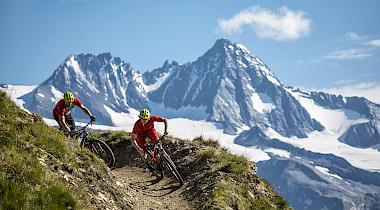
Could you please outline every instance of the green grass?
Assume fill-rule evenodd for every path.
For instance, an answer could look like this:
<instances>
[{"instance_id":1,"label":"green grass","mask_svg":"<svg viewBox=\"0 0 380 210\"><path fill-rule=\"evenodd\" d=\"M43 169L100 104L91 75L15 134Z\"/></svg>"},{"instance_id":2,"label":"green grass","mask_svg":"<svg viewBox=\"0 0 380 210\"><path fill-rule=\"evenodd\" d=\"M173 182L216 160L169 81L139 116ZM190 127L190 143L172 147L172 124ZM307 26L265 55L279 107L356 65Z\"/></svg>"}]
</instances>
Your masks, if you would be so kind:
<instances>
[{"instance_id":1,"label":"green grass","mask_svg":"<svg viewBox=\"0 0 380 210\"><path fill-rule=\"evenodd\" d=\"M218 141L214 140L204 140L201 136L193 140L199 142L203 145L208 149L203 150L200 154L201 159L206 159L214 163L214 170L229 173L233 176L239 177L243 174L250 173L249 162L244 156L240 156L229 153L226 149L221 147Z\"/></svg>"},{"instance_id":2,"label":"green grass","mask_svg":"<svg viewBox=\"0 0 380 210\"><path fill-rule=\"evenodd\" d=\"M216 188L209 197L209 199L207 203L206 202L206 207L210 207L222 209L227 209L231 208L236 209L249 209L249 198L242 196L244 189L242 186L238 185L235 181L231 179L226 179L228 180L223 180L219 181L216 187Z\"/></svg>"},{"instance_id":3,"label":"green grass","mask_svg":"<svg viewBox=\"0 0 380 210\"><path fill-rule=\"evenodd\" d=\"M216 148L220 148L220 145L218 141L217 140L209 139L206 140L202 137L204 136L200 136L196 138L193 141L199 142L202 145L211 147Z\"/></svg>"},{"instance_id":4,"label":"green grass","mask_svg":"<svg viewBox=\"0 0 380 210\"><path fill-rule=\"evenodd\" d=\"M199 137L193 140L198 142L205 147L200 153L200 159L207 162L212 165L212 170L214 171L215 177L220 177L214 179L215 183L212 192L207 194L207 197L201 208L222 209L291 209L282 196L278 195L272 187L267 181L256 176L256 170L244 156L235 155L228 152L227 149L221 147L217 141L213 140L206 140L201 137ZM250 187L252 187L252 182L261 182L272 196L273 197L267 197L256 195ZM208 181L200 184L207 184Z\"/></svg>"},{"instance_id":5,"label":"green grass","mask_svg":"<svg viewBox=\"0 0 380 210\"><path fill-rule=\"evenodd\" d=\"M100 132L92 132L95 138L99 139L111 144L118 144L124 142L130 141L131 138L130 133L128 133L124 131L107 131L102 133Z\"/></svg>"},{"instance_id":6,"label":"green grass","mask_svg":"<svg viewBox=\"0 0 380 210\"><path fill-rule=\"evenodd\" d=\"M72 165L71 162L75 159L75 155L79 152L79 149L75 150L75 142L69 140L59 131L46 125L40 116L35 114L30 115L16 106L3 91L0 91L0 209L76 209L78 206L78 198L83 197L82 192L74 189L67 185L64 179L48 172L47 167L57 167L63 164ZM41 157L49 155L48 162L42 163Z\"/></svg>"}]
</instances>

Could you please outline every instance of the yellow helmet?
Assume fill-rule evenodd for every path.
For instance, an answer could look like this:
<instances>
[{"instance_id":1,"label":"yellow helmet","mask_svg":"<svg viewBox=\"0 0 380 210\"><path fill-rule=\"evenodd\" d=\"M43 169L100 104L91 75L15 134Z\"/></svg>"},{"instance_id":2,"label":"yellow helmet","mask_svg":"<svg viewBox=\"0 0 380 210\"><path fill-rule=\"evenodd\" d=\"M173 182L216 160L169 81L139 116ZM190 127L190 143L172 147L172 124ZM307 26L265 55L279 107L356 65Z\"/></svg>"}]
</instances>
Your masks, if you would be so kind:
<instances>
[{"instance_id":1,"label":"yellow helmet","mask_svg":"<svg viewBox=\"0 0 380 210\"><path fill-rule=\"evenodd\" d=\"M149 119L150 115L149 110L147 109L143 109L140 113L140 118L145 119Z\"/></svg>"},{"instance_id":2,"label":"yellow helmet","mask_svg":"<svg viewBox=\"0 0 380 210\"><path fill-rule=\"evenodd\" d=\"M74 97L72 93L71 92L67 92L64 94L64 98L65 102L73 102L74 101Z\"/></svg>"}]
</instances>

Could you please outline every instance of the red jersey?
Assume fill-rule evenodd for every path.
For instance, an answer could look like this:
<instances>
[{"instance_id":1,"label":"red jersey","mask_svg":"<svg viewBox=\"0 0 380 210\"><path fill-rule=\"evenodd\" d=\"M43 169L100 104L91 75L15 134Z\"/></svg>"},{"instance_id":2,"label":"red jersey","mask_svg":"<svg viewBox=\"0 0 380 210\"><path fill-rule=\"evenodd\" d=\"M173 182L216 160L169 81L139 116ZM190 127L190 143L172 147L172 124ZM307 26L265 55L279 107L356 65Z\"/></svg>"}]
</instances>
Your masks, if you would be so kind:
<instances>
[{"instance_id":1,"label":"red jersey","mask_svg":"<svg viewBox=\"0 0 380 210\"><path fill-rule=\"evenodd\" d=\"M139 135L145 135L149 133L149 131L155 130L154 127L154 122L164 122L164 120L162 117L154 116L151 115L149 120L148 121L145 125L143 125L140 119L135 122L134 127L132 133Z\"/></svg>"},{"instance_id":2,"label":"red jersey","mask_svg":"<svg viewBox=\"0 0 380 210\"><path fill-rule=\"evenodd\" d=\"M71 109L76 105L80 107L82 106L81 100L80 102L77 98L74 98L74 100L71 106L67 107L65 103L64 99L62 99L58 102L56 106L53 110L53 115L59 115L64 116L65 114L69 114Z\"/></svg>"}]
</instances>

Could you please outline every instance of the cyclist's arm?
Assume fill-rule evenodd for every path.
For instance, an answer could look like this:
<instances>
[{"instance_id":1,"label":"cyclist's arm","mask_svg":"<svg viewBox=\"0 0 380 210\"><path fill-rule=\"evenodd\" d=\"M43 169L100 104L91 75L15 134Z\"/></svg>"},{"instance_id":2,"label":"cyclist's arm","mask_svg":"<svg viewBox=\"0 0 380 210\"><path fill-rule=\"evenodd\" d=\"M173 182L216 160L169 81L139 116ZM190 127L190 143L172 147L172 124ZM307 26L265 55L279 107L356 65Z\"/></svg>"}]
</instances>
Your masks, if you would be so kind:
<instances>
[{"instance_id":1,"label":"cyclist's arm","mask_svg":"<svg viewBox=\"0 0 380 210\"><path fill-rule=\"evenodd\" d=\"M62 127L63 127L65 131L69 133L70 131L70 129L67 125L65 121L65 117L60 115L58 115L59 119L59 123L60 122Z\"/></svg>"},{"instance_id":2,"label":"cyclist's arm","mask_svg":"<svg viewBox=\"0 0 380 210\"><path fill-rule=\"evenodd\" d=\"M144 152L143 149L141 149L138 145L136 141L137 137L137 134L132 133L131 138L131 140L130 140L132 144L135 148L140 154L142 156L144 156Z\"/></svg>"},{"instance_id":3,"label":"cyclist's arm","mask_svg":"<svg viewBox=\"0 0 380 210\"><path fill-rule=\"evenodd\" d=\"M164 135L167 135L168 133L167 128L168 130L168 120L165 118L163 118L164 122L163 120L165 126L164 133Z\"/></svg>"},{"instance_id":4,"label":"cyclist's arm","mask_svg":"<svg viewBox=\"0 0 380 210\"><path fill-rule=\"evenodd\" d=\"M88 110L84 105L83 107L83 103L80 107L83 111L85 113L90 117L92 121L95 121L95 119L94 115L91 114L90 110Z\"/></svg>"},{"instance_id":5,"label":"cyclist's arm","mask_svg":"<svg viewBox=\"0 0 380 210\"><path fill-rule=\"evenodd\" d=\"M90 111L82 104L80 107L83 111L84 112L89 116L92 117L92 115Z\"/></svg>"}]
</instances>

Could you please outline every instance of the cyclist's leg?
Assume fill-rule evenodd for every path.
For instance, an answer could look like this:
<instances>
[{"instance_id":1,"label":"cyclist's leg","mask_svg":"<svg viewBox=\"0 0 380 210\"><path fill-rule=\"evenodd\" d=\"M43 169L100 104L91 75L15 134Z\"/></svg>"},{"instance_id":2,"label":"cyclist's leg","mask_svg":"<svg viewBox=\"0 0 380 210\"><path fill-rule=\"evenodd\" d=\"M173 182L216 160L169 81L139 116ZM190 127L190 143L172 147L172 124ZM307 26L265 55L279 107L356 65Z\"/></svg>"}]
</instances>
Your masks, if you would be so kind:
<instances>
[{"instance_id":1,"label":"cyclist's leg","mask_svg":"<svg viewBox=\"0 0 380 210\"><path fill-rule=\"evenodd\" d=\"M149 131L148 136L151 142L152 143L157 142L159 139L158 135L155 129L153 127L153 129Z\"/></svg>"},{"instance_id":2,"label":"cyclist's leg","mask_svg":"<svg viewBox=\"0 0 380 210\"><path fill-rule=\"evenodd\" d=\"M57 115L53 115L54 118L58 124L59 128L59 130L64 130L61 125L59 118L59 116Z\"/></svg>"},{"instance_id":3,"label":"cyclist's leg","mask_svg":"<svg viewBox=\"0 0 380 210\"><path fill-rule=\"evenodd\" d=\"M148 138L149 138L151 143L157 142L159 138L158 139L158 135L155 129L151 130L153 131L149 131L147 135L144 139L144 143L147 136ZM150 165L146 162L148 167L150 170L152 169Z\"/></svg>"},{"instance_id":4,"label":"cyclist's leg","mask_svg":"<svg viewBox=\"0 0 380 210\"><path fill-rule=\"evenodd\" d=\"M145 143L147 142L144 140L148 137L145 135L138 134L137 137L136 141L138 146L142 149L146 148L145 147ZM147 162L147 157L145 153L143 158L142 156L142 159L145 161L143 162Z\"/></svg>"},{"instance_id":5,"label":"cyclist's leg","mask_svg":"<svg viewBox=\"0 0 380 210\"><path fill-rule=\"evenodd\" d=\"M75 130L75 123L74 119L71 114L72 113L67 113L69 114L65 114L65 120L67 124L70 128L70 130Z\"/></svg>"},{"instance_id":6,"label":"cyclist's leg","mask_svg":"<svg viewBox=\"0 0 380 210\"><path fill-rule=\"evenodd\" d=\"M154 163L154 168L155 172L159 178L163 178L164 174L162 165L162 161L161 159L157 159ZM159 138L157 133L155 129L152 129L152 130L148 132L148 138L150 139L151 143L155 143L155 142L159 141Z\"/></svg>"},{"instance_id":7,"label":"cyclist's leg","mask_svg":"<svg viewBox=\"0 0 380 210\"><path fill-rule=\"evenodd\" d=\"M145 147L145 143L146 143L145 139L148 137L145 135L138 134L137 137L136 141L138 145L141 149L144 149Z\"/></svg>"}]
</instances>

